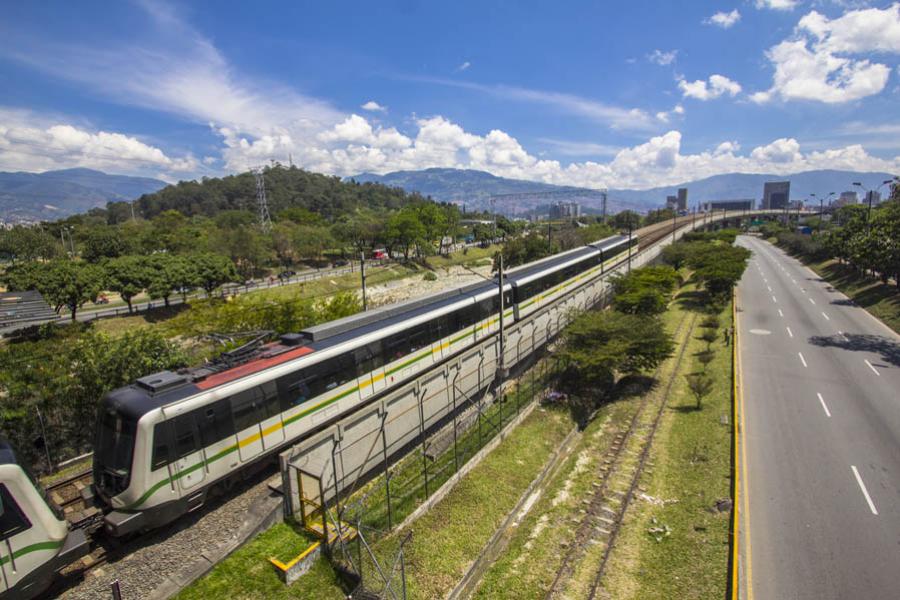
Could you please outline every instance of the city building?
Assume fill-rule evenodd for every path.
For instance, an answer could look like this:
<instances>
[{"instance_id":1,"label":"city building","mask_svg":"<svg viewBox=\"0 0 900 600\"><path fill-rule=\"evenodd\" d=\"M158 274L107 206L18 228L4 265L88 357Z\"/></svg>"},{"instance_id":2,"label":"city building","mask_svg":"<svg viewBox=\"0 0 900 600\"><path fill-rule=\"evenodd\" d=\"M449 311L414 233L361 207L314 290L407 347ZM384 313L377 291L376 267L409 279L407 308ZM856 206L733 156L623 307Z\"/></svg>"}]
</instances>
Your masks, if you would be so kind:
<instances>
[{"instance_id":1,"label":"city building","mask_svg":"<svg viewBox=\"0 0 900 600\"><path fill-rule=\"evenodd\" d=\"M878 205L881 201L881 195L879 191L873 190L868 190L866 194L864 202L873 206Z\"/></svg>"},{"instance_id":2,"label":"city building","mask_svg":"<svg viewBox=\"0 0 900 600\"><path fill-rule=\"evenodd\" d=\"M836 206L844 206L848 205L857 204L859 201L858 195L856 191L845 191L840 194L838 199L835 203Z\"/></svg>"},{"instance_id":3,"label":"city building","mask_svg":"<svg viewBox=\"0 0 900 600\"><path fill-rule=\"evenodd\" d=\"M666 209L677 210L678 205L678 201L677 196L673 195L669 195L666 199L666 203L665 205Z\"/></svg>"},{"instance_id":4,"label":"city building","mask_svg":"<svg viewBox=\"0 0 900 600\"><path fill-rule=\"evenodd\" d=\"M706 202L701 204L701 211L705 212L726 210L730 211L735 210L754 210L755 206L755 199L731 199L729 200L719 200Z\"/></svg>"},{"instance_id":5,"label":"city building","mask_svg":"<svg viewBox=\"0 0 900 600\"><path fill-rule=\"evenodd\" d=\"M550 204L550 219L574 219L581 216L581 207L579 203L575 202L567 202L560 201Z\"/></svg>"},{"instance_id":6,"label":"city building","mask_svg":"<svg viewBox=\"0 0 900 600\"><path fill-rule=\"evenodd\" d=\"M776 209L780 209L788 207L790 203L790 181L774 181L772 182L765 182L764 187L764 191L762 205L762 209L767 210Z\"/></svg>"},{"instance_id":7,"label":"city building","mask_svg":"<svg viewBox=\"0 0 900 600\"><path fill-rule=\"evenodd\" d=\"M687 188L679 188L677 191L677 210L686 212L688 205L688 192Z\"/></svg>"}]
</instances>

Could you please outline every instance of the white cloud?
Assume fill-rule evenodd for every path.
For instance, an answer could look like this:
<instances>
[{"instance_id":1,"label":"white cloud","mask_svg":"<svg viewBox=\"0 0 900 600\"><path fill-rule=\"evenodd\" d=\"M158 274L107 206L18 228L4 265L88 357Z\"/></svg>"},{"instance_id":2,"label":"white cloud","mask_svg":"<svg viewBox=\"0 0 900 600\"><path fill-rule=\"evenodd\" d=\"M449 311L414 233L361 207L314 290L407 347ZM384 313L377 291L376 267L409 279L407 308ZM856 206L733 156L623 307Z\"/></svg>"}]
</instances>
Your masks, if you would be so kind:
<instances>
[{"instance_id":1,"label":"white cloud","mask_svg":"<svg viewBox=\"0 0 900 600\"><path fill-rule=\"evenodd\" d=\"M649 61L662 66L666 66L674 63L677 57L678 50L673 50L665 52L658 49L655 49L652 53L647 56Z\"/></svg>"},{"instance_id":2,"label":"white cloud","mask_svg":"<svg viewBox=\"0 0 900 600\"><path fill-rule=\"evenodd\" d=\"M753 102L764 103L777 97L786 100L810 100L828 103L845 103L880 93L886 87L892 67L862 58L851 58L846 55L869 53L900 53L900 4L896 3L882 10L875 8L849 11L839 18L829 19L814 10L800 19L795 36L770 48L766 55L775 68L772 88L750 95Z\"/></svg>"},{"instance_id":3,"label":"white cloud","mask_svg":"<svg viewBox=\"0 0 900 600\"><path fill-rule=\"evenodd\" d=\"M168 156L159 148L144 142L135 137L116 132L94 130L64 122L62 118L55 118L37 115L29 111L0 106L0 169L38 171L79 166L132 174L155 174L161 170L180 173L196 171L200 163L190 154L180 157Z\"/></svg>"},{"instance_id":4,"label":"white cloud","mask_svg":"<svg viewBox=\"0 0 900 600\"><path fill-rule=\"evenodd\" d=\"M538 142L552 146L557 154L568 156L610 156L614 155L622 149L620 147L590 142L580 142L576 141L560 140L553 138L538 138Z\"/></svg>"},{"instance_id":5,"label":"white cloud","mask_svg":"<svg viewBox=\"0 0 900 600\"><path fill-rule=\"evenodd\" d=\"M681 104L677 104L673 109L672 112L677 113L675 114L683 115L685 112L685 110Z\"/></svg>"},{"instance_id":6,"label":"white cloud","mask_svg":"<svg viewBox=\"0 0 900 600\"><path fill-rule=\"evenodd\" d=\"M656 113L656 117L660 122L665 123L669 123L671 115L677 115L679 116L684 115L685 111L681 104L677 104L669 111L660 111Z\"/></svg>"},{"instance_id":7,"label":"white cloud","mask_svg":"<svg viewBox=\"0 0 900 600\"><path fill-rule=\"evenodd\" d=\"M759 9L767 9L783 11L789 11L794 9L799 4L799 0L755 0L755 6Z\"/></svg>"},{"instance_id":8,"label":"white cloud","mask_svg":"<svg viewBox=\"0 0 900 600\"><path fill-rule=\"evenodd\" d=\"M449 79L429 78L417 80L424 82L477 91L497 97L505 101L529 102L549 106L560 112L584 118L610 127L617 130L652 130L657 126L652 116L642 109L614 106L572 94L540 90L504 85L487 85Z\"/></svg>"},{"instance_id":9,"label":"white cloud","mask_svg":"<svg viewBox=\"0 0 900 600\"><path fill-rule=\"evenodd\" d=\"M742 88L738 83L733 81L726 77L718 74L714 74L709 77L708 81L704 80L698 80L691 82L681 79L678 84L679 88L682 92L684 97L690 97L704 101L714 99L726 94L733 97L740 93Z\"/></svg>"},{"instance_id":10,"label":"white cloud","mask_svg":"<svg viewBox=\"0 0 900 600\"><path fill-rule=\"evenodd\" d=\"M387 112L387 107L381 105L374 101L370 100L362 105L360 108L367 111L374 112Z\"/></svg>"},{"instance_id":11,"label":"white cloud","mask_svg":"<svg viewBox=\"0 0 900 600\"><path fill-rule=\"evenodd\" d=\"M714 151L714 155L733 154L740 150L740 144L735 141L726 141L719 144Z\"/></svg>"},{"instance_id":12,"label":"white cloud","mask_svg":"<svg viewBox=\"0 0 900 600\"><path fill-rule=\"evenodd\" d=\"M765 146L761 146L753 149L751 153L751 158L764 162L768 162L780 164L796 162L802 158L799 142L792 138L780 138Z\"/></svg>"},{"instance_id":13,"label":"white cloud","mask_svg":"<svg viewBox=\"0 0 900 600\"><path fill-rule=\"evenodd\" d=\"M724 29L728 29L737 23L741 17L740 12L736 9L726 13L723 11L717 12L708 18L704 20L705 24L715 25Z\"/></svg>"},{"instance_id":14,"label":"white cloud","mask_svg":"<svg viewBox=\"0 0 900 600\"><path fill-rule=\"evenodd\" d=\"M456 67L455 71L460 72L468 70L471 66L471 64L469 61L465 61Z\"/></svg>"}]
</instances>

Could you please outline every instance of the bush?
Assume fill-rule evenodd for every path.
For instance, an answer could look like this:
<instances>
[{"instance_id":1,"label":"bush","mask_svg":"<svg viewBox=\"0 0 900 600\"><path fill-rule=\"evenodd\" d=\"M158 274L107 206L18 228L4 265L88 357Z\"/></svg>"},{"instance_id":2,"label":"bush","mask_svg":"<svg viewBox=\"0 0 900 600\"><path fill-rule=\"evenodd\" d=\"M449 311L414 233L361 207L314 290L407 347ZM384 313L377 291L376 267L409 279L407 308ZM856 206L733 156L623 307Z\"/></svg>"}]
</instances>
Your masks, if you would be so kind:
<instances>
[{"instance_id":1,"label":"bush","mask_svg":"<svg viewBox=\"0 0 900 600\"><path fill-rule=\"evenodd\" d=\"M424 274L423 279L426 281L436 281L438 278L436 274L432 271L428 271Z\"/></svg>"}]
</instances>

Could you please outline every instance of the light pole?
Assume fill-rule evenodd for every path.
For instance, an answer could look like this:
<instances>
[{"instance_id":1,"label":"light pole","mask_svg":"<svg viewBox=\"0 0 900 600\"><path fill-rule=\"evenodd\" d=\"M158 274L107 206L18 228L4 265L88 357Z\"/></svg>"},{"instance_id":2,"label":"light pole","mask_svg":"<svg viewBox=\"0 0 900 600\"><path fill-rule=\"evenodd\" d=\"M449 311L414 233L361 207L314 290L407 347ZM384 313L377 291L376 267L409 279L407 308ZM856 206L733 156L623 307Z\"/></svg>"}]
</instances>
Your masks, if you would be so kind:
<instances>
[{"instance_id":1,"label":"light pole","mask_svg":"<svg viewBox=\"0 0 900 600\"><path fill-rule=\"evenodd\" d=\"M874 190L870 190L864 186L861 182L853 182L852 185L859 187L866 191L866 194L868 198L868 206L866 216L867 230L870 226L870 215L872 207L872 202L874 194L870 192L874 191L879 192L886 185L893 183L893 180L885 180Z\"/></svg>"}]
</instances>

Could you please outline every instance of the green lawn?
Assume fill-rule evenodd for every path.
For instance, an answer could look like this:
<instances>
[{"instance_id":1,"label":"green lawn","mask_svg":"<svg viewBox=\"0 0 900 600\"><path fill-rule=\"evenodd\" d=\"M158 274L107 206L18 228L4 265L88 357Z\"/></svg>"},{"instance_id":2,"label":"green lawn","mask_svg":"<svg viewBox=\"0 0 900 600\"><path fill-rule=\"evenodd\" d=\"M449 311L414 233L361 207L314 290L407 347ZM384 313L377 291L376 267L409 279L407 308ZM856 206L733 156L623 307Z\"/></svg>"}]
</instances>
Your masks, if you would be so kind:
<instances>
[{"instance_id":1,"label":"green lawn","mask_svg":"<svg viewBox=\"0 0 900 600\"><path fill-rule=\"evenodd\" d=\"M311 537L292 523L279 523L259 535L216 566L211 572L175 596L176 600L205 600L214 598L229 599L308 599L337 600L346 598L346 594L327 560L320 556L309 573L290 586L286 586L281 580L276 569L269 561L270 556L284 561L299 555L311 542Z\"/></svg>"}]
</instances>

